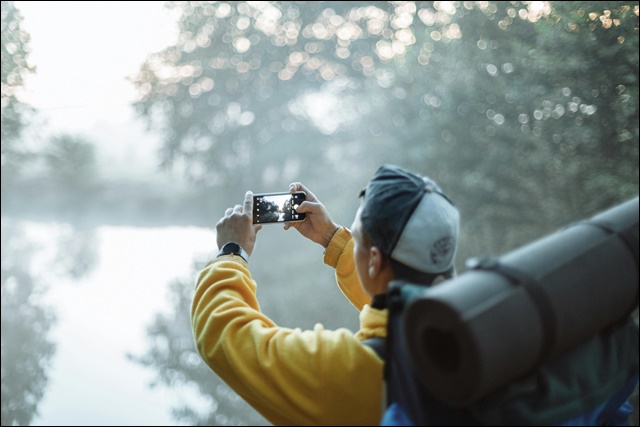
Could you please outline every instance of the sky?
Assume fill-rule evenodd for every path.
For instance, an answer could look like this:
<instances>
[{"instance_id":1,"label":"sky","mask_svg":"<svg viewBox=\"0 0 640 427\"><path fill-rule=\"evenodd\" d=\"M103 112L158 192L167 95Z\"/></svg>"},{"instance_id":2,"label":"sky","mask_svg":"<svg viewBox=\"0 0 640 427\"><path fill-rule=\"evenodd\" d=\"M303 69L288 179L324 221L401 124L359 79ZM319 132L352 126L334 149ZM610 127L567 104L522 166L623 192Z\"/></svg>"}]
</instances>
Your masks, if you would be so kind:
<instances>
[{"instance_id":1,"label":"sky","mask_svg":"<svg viewBox=\"0 0 640 427\"><path fill-rule=\"evenodd\" d=\"M37 71L27 77L22 100L37 108L46 120L48 131L54 134L68 133L87 137L95 143L99 160L122 166L113 173L135 170L145 173L153 171L157 164L156 150L159 146L159 139L146 131L144 124L136 118L130 104L136 97L135 87L126 79L136 74L148 54L159 51L175 42L178 33L176 13L164 7L163 1L110 1L75 2L67 1L16 1L16 5L23 15L23 27L31 36L29 62ZM137 167L131 167L131 162L135 162Z\"/></svg>"},{"instance_id":2,"label":"sky","mask_svg":"<svg viewBox=\"0 0 640 427\"><path fill-rule=\"evenodd\" d=\"M193 257L216 246L212 231L199 229L137 229L122 227L99 227L97 231L99 265L80 283L57 282L51 288L48 302L58 310L59 319L52 333L58 347L50 371L50 381L34 424L41 425L161 425L172 424L170 409L184 399L195 399L188 390L149 390L147 385L154 375L125 360L125 353L143 353L145 330L154 314L167 307L167 285L172 280L189 274ZM136 173L143 176L156 172L156 152L160 140L146 131L144 124L136 119L130 104L136 97L134 86L126 79L137 72L147 55L174 43L178 33L175 13L164 8L164 1L126 2L16 1L16 5L23 17L23 29L31 35L29 62L37 71L28 77L21 100L35 107L46 121L46 132L55 135L65 133L86 137L95 144L99 162L109 162L113 174ZM27 227L44 246L56 232L56 225L38 226Z\"/></svg>"}]
</instances>

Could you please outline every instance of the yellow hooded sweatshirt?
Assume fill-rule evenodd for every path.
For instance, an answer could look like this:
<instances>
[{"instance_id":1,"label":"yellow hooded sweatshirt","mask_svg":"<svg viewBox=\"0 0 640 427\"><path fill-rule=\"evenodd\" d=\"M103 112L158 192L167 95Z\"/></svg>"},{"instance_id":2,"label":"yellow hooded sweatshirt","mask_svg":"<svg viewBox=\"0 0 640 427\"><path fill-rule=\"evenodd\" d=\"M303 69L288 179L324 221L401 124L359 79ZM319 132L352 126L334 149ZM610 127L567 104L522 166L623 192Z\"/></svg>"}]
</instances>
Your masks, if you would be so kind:
<instances>
[{"instance_id":1,"label":"yellow hooded sweatshirt","mask_svg":"<svg viewBox=\"0 0 640 427\"><path fill-rule=\"evenodd\" d=\"M312 331L279 327L261 312L256 297L256 283L252 279L246 262L240 257L229 255L217 258L202 271L198 279L191 313L192 325L197 348L207 365L245 400L274 425L378 425L382 415L383 363L371 348L361 344L361 340L376 336L386 337L387 310L375 310L369 306L370 299L362 290L355 270L351 234L344 226L336 232L325 253L325 263L335 268L337 281L344 294L360 312L360 331L355 334L346 329L326 330L318 323Z\"/></svg>"}]
</instances>

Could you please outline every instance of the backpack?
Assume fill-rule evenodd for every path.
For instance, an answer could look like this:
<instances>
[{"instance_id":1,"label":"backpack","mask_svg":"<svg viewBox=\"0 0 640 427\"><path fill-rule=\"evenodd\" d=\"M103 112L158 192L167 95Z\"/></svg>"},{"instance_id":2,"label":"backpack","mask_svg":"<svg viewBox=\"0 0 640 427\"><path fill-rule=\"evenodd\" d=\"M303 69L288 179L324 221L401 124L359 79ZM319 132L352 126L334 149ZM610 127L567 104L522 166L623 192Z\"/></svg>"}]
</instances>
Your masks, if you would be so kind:
<instances>
[{"instance_id":1,"label":"backpack","mask_svg":"<svg viewBox=\"0 0 640 427\"><path fill-rule=\"evenodd\" d=\"M386 341L367 340L363 344L384 350L386 393L388 407L382 422L386 425L536 425L625 424L631 409L627 401L638 383L639 359L638 327L629 315L638 305L638 197L596 216L518 249L498 259L482 260L461 276L432 288L400 281L391 282L386 298L389 315Z\"/></svg>"},{"instance_id":2,"label":"backpack","mask_svg":"<svg viewBox=\"0 0 640 427\"><path fill-rule=\"evenodd\" d=\"M443 401L425 388L414 369L402 329L403 309L418 294L424 291L424 286L405 283L395 283L389 293L389 319L387 339L375 338L362 342L372 347L385 360L386 409L380 425L627 425L627 420L633 409L627 401L638 384L639 356L638 328L631 318L593 336L585 342L540 366L535 372L513 381L506 386L470 404L460 406Z\"/></svg>"}]
</instances>

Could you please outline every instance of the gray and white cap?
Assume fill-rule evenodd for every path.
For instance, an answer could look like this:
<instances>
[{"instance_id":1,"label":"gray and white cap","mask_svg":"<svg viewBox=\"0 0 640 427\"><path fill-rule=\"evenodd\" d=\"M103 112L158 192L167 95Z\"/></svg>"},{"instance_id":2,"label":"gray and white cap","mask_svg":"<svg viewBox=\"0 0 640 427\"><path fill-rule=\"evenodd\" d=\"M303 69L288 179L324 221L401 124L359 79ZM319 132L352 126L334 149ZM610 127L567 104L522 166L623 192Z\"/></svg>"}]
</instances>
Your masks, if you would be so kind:
<instances>
[{"instance_id":1,"label":"gray and white cap","mask_svg":"<svg viewBox=\"0 0 640 427\"><path fill-rule=\"evenodd\" d=\"M459 233L459 213L457 209L436 183L428 178L411 173L393 165L384 165L378 169L364 191L364 198L361 213L361 221L366 234L379 249L397 262L423 273L451 275Z\"/></svg>"}]
</instances>

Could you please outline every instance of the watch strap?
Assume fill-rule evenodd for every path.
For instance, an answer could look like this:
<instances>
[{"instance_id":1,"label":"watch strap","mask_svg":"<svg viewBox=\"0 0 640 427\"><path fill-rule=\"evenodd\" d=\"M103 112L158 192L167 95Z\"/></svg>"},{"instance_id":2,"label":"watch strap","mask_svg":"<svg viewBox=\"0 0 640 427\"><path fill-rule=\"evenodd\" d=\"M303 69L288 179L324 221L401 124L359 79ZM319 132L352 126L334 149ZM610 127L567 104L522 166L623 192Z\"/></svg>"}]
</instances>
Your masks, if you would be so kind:
<instances>
[{"instance_id":1,"label":"watch strap","mask_svg":"<svg viewBox=\"0 0 640 427\"><path fill-rule=\"evenodd\" d=\"M248 262L249 256L242 246L235 242L228 242L223 245L218 255L218 257L225 255L235 255L239 256Z\"/></svg>"}]
</instances>

